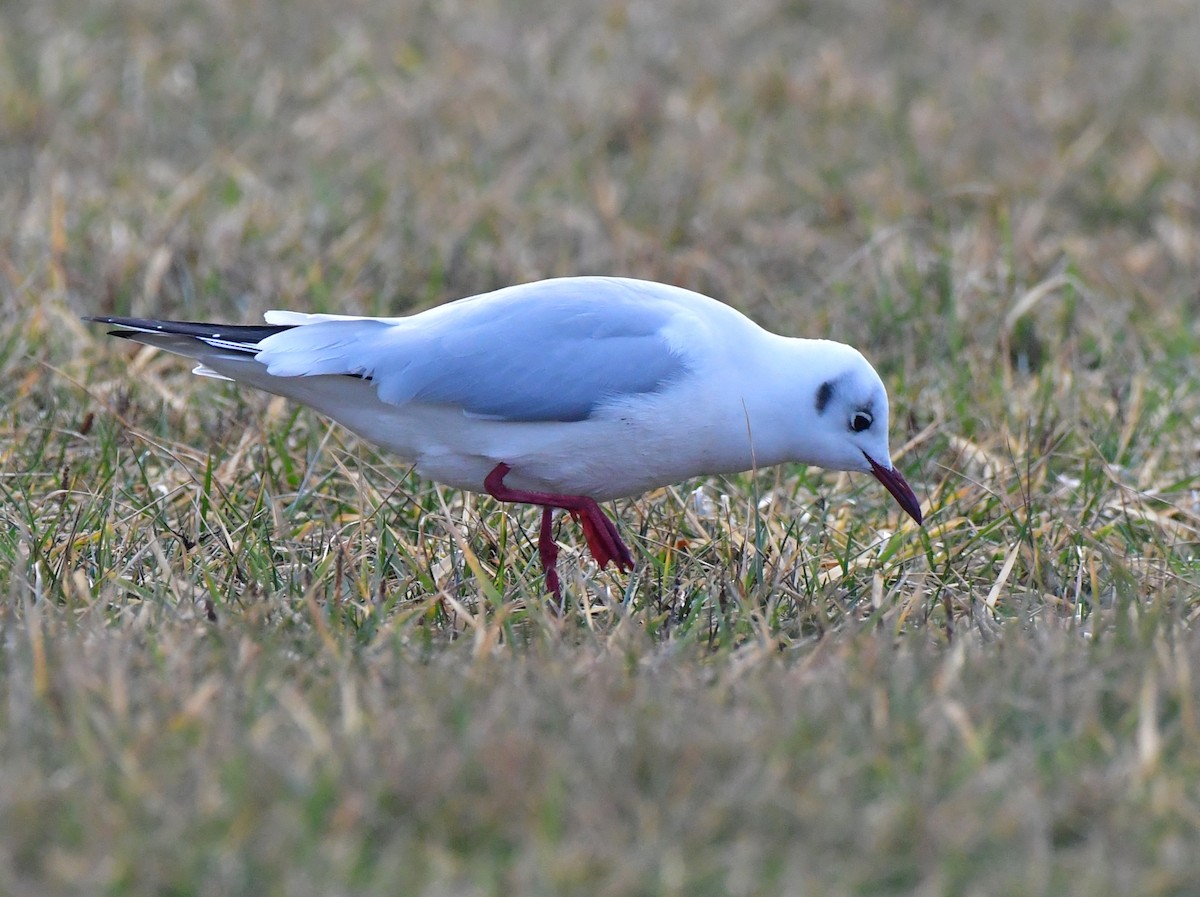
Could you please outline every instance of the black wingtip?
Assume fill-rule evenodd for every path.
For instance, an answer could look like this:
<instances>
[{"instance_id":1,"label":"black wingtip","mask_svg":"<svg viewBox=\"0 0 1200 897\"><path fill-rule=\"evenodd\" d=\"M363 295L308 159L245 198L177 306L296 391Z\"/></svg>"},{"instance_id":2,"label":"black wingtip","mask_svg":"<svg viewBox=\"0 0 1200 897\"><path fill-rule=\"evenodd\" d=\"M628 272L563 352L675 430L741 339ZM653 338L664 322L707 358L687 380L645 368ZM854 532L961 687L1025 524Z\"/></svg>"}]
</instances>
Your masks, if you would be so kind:
<instances>
[{"instance_id":1,"label":"black wingtip","mask_svg":"<svg viewBox=\"0 0 1200 897\"><path fill-rule=\"evenodd\" d=\"M177 335L205 340L216 339L250 344L259 342L278 333L291 329L296 325L229 325L207 322L181 321L114 316L82 316L85 322L105 324L119 329L108 331L111 336L135 339L140 335L151 334Z\"/></svg>"},{"instance_id":2,"label":"black wingtip","mask_svg":"<svg viewBox=\"0 0 1200 897\"><path fill-rule=\"evenodd\" d=\"M95 323L109 325L113 327L121 327L120 323L123 319L113 317L82 315L81 320L86 323ZM131 339L146 331L141 331L126 329L108 329L105 334L108 336L126 339Z\"/></svg>"}]
</instances>

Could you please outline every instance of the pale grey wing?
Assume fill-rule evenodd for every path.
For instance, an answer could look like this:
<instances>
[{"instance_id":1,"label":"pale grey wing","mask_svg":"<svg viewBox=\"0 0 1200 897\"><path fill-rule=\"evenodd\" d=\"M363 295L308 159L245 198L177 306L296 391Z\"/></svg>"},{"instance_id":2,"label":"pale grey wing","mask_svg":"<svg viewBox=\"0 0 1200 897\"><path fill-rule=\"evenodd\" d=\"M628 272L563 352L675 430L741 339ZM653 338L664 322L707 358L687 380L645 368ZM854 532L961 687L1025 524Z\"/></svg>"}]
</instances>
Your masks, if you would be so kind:
<instances>
[{"instance_id":1,"label":"pale grey wing","mask_svg":"<svg viewBox=\"0 0 1200 897\"><path fill-rule=\"evenodd\" d=\"M381 400L392 404L419 403L456 407L471 415L507 421L582 421L604 404L659 391L686 374L687 363L669 344L663 332L679 305L655 299L652 291L630 288L626 282L592 278L540 282L463 300L399 321L321 321L296 327L264 340L258 358L274 377L344 373L374 380Z\"/></svg>"}]
</instances>

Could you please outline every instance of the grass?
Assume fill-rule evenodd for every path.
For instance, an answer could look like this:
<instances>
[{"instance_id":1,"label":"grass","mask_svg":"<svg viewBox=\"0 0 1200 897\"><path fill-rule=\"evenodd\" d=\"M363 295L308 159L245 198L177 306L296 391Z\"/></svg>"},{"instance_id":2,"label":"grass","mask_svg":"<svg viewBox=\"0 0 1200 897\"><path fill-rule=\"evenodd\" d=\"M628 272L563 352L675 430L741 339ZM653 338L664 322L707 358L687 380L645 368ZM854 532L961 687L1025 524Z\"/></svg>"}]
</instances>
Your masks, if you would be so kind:
<instances>
[{"instance_id":1,"label":"grass","mask_svg":"<svg viewBox=\"0 0 1200 897\"><path fill-rule=\"evenodd\" d=\"M490 3L461 7L361 0L342 5L58 0L0 8L0 576L0 892L17 894L1186 895L1200 878L1200 753L1197 728L1200 358L1200 85L1193 66L1200 24L1188 3L780 3ZM619 273L675 282L725 299L777 331L852 341L876 363L893 396L893 449L929 513L920 530L866 479L792 467L674 486L613 507L640 560L633 577L593 569L572 526L559 525L567 608L561 617L543 603L534 543L537 514L435 486L309 412L191 375L181 361L107 339L79 314L142 314L252 322L268 307L395 314L513 282L570 273Z\"/></svg>"}]
</instances>

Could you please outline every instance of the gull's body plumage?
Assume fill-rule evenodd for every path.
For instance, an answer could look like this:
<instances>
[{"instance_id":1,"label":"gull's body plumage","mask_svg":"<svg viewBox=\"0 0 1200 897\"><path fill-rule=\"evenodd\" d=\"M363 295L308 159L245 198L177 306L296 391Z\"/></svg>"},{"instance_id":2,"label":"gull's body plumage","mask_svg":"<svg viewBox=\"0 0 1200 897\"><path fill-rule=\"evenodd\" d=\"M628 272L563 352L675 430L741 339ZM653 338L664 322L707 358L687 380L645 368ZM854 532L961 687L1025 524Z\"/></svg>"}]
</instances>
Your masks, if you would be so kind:
<instances>
[{"instance_id":1,"label":"gull's body plumage","mask_svg":"<svg viewBox=\"0 0 1200 897\"><path fill-rule=\"evenodd\" d=\"M622 278L576 276L509 287L404 317L377 318L268 312L266 326L240 327L122 318L92 319L117 326L113 333L197 359L197 373L240 381L306 404L411 463L422 476L464 489L488 492L511 501L516 494L606 501L704 474L729 473L791 461L874 473L919 522L919 503L888 458L888 395L874 370L857 350L836 342L785 337L770 333L727 305L679 287Z\"/></svg>"}]
</instances>

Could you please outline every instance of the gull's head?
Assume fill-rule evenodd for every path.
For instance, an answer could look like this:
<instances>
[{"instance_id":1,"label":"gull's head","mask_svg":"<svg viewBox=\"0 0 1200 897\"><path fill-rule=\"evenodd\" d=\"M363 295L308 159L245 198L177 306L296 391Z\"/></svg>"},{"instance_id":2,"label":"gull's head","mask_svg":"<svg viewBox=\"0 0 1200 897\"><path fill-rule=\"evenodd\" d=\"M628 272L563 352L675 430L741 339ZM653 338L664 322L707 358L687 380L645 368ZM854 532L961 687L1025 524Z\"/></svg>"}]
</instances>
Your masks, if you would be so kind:
<instances>
[{"instance_id":1,"label":"gull's head","mask_svg":"<svg viewBox=\"0 0 1200 897\"><path fill-rule=\"evenodd\" d=\"M919 500L904 478L891 463L888 437L889 425L889 405L886 390L876 371L856 349L837 343L824 343L820 353L826 356L820 369L828 374L813 385L809 397L813 424L809 440L813 455L811 462L827 468L872 473L888 490L904 510L920 524L922 517Z\"/></svg>"}]
</instances>

